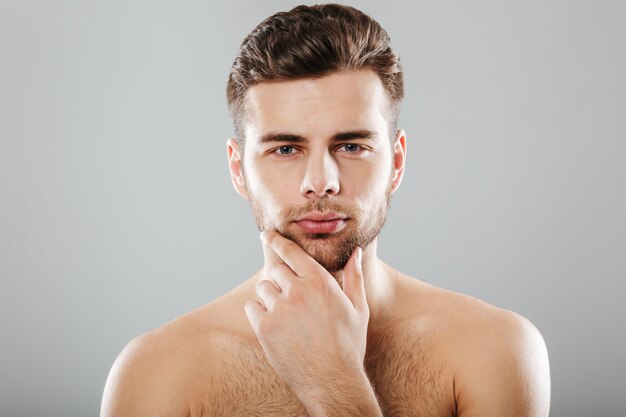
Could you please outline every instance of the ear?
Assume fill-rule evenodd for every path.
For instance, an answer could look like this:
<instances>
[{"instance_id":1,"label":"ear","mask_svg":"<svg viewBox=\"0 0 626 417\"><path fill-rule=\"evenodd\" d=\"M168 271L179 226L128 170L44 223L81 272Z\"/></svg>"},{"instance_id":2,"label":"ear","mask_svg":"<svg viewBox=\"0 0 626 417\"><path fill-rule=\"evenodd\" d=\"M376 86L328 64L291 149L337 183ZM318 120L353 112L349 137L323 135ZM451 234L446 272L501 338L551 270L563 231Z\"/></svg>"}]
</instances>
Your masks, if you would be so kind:
<instances>
[{"instance_id":1,"label":"ear","mask_svg":"<svg viewBox=\"0 0 626 417\"><path fill-rule=\"evenodd\" d=\"M238 143L233 137L227 140L227 155L229 167L232 183L237 193L247 200L248 197L247 190L243 174L242 167L243 162L242 159L242 154Z\"/></svg>"},{"instance_id":2,"label":"ear","mask_svg":"<svg viewBox=\"0 0 626 417\"><path fill-rule=\"evenodd\" d=\"M401 182L403 177L405 164L406 160L406 135L403 129L398 129L392 151L393 153L393 169L392 180L391 193L395 192L398 188Z\"/></svg>"}]
</instances>

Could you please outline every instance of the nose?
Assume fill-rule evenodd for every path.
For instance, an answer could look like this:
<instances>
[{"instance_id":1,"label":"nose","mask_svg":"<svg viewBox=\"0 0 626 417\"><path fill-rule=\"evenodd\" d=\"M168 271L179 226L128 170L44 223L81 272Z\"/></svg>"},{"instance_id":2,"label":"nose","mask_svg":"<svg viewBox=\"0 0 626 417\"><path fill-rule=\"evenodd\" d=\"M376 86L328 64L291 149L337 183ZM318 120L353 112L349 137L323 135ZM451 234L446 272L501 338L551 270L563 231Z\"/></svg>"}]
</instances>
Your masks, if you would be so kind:
<instances>
[{"instance_id":1,"label":"nose","mask_svg":"<svg viewBox=\"0 0 626 417\"><path fill-rule=\"evenodd\" d=\"M307 162L306 171L301 184L300 191L306 197L322 197L336 195L339 191L339 175L337 163L327 150L317 155L311 154Z\"/></svg>"}]
</instances>

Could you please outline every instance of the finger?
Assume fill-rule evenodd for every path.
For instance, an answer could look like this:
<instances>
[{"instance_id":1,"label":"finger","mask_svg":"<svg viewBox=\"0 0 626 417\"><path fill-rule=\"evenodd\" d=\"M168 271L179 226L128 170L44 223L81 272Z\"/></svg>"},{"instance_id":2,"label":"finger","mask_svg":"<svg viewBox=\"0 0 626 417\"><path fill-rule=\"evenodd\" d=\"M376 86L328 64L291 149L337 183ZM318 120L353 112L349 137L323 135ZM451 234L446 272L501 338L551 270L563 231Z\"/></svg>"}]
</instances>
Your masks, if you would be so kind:
<instances>
[{"instance_id":1,"label":"finger","mask_svg":"<svg viewBox=\"0 0 626 417\"><path fill-rule=\"evenodd\" d=\"M267 246L266 242L262 239L263 252L264 250L265 267L262 273L263 278L271 281L276 285L280 292L289 291L290 285L290 280L299 279L299 278L280 258L272 249Z\"/></svg>"},{"instance_id":2,"label":"finger","mask_svg":"<svg viewBox=\"0 0 626 417\"><path fill-rule=\"evenodd\" d=\"M344 269L343 284L343 288L344 292L357 310L362 310L367 307L365 291L364 279L361 260L362 260L362 249L358 246L353 252Z\"/></svg>"},{"instance_id":3,"label":"finger","mask_svg":"<svg viewBox=\"0 0 626 417\"><path fill-rule=\"evenodd\" d=\"M265 308L269 311L273 310L274 306L280 295L280 291L279 290L274 283L266 279L262 279L257 282L256 287L256 291L262 302L265 306Z\"/></svg>"},{"instance_id":4,"label":"finger","mask_svg":"<svg viewBox=\"0 0 626 417\"><path fill-rule=\"evenodd\" d=\"M268 246L263 232L261 235L261 242L263 250L264 261L265 265L269 266L276 265L284 264L284 261L279 257L277 253Z\"/></svg>"},{"instance_id":5,"label":"finger","mask_svg":"<svg viewBox=\"0 0 626 417\"><path fill-rule=\"evenodd\" d=\"M301 280L286 264L282 263L277 265L273 265L271 270L270 275L271 280L275 282L281 288L281 292L285 295L289 295L292 287Z\"/></svg>"},{"instance_id":6,"label":"finger","mask_svg":"<svg viewBox=\"0 0 626 417\"><path fill-rule=\"evenodd\" d=\"M258 325L259 322L264 313L267 311L258 300L251 300L246 303L244 307L246 315L255 333L257 333Z\"/></svg>"},{"instance_id":7,"label":"finger","mask_svg":"<svg viewBox=\"0 0 626 417\"><path fill-rule=\"evenodd\" d=\"M311 257L304 249L294 242L284 237L274 230L268 231L262 233L262 239L264 239L268 248L274 251L277 256L288 266L293 270L296 275L302 278L319 274L322 271L327 272L324 268Z\"/></svg>"}]
</instances>

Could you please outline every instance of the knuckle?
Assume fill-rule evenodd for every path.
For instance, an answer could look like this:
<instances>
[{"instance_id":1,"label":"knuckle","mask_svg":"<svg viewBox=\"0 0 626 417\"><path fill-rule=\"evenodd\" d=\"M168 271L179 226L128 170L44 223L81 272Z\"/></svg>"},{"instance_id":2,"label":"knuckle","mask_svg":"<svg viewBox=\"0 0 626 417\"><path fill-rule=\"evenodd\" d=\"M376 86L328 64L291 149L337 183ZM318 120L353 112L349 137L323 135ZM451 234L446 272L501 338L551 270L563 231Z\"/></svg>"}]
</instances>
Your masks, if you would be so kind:
<instances>
[{"instance_id":1,"label":"knuckle","mask_svg":"<svg viewBox=\"0 0 626 417\"><path fill-rule=\"evenodd\" d=\"M284 264L277 266L272 267L272 276L278 280L276 281L279 292L283 293L287 293L291 288L290 281L288 274L291 270Z\"/></svg>"},{"instance_id":2,"label":"knuckle","mask_svg":"<svg viewBox=\"0 0 626 417\"><path fill-rule=\"evenodd\" d=\"M248 300L244 306L245 311L248 313L250 313L254 311L255 309L255 305L256 301L250 300L249 302Z\"/></svg>"},{"instance_id":3,"label":"knuckle","mask_svg":"<svg viewBox=\"0 0 626 417\"><path fill-rule=\"evenodd\" d=\"M268 282L267 280L261 280L256 283L256 291L258 294L262 294L266 292L267 291L267 287L266 286Z\"/></svg>"},{"instance_id":4,"label":"knuckle","mask_svg":"<svg viewBox=\"0 0 626 417\"><path fill-rule=\"evenodd\" d=\"M296 306L300 306L304 304L306 299L305 295L301 290L295 289L288 294L288 297L290 305Z\"/></svg>"},{"instance_id":5,"label":"knuckle","mask_svg":"<svg viewBox=\"0 0 626 417\"><path fill-rule=\"evenodd\" d=\"M330 286L328 280L324 279L321 279L321 277L316 277L311 279L310 278L311 285L315 291L319 293L324 294L328 293L330 290Z\"/></svg>"},{"instance_id":6,"label":"knuckle","mask_svg":"<svg viewBox=\"0 0 626 417\"><path fill-rule=\"evenodd\" d=\"M279 274L283 275L287 274L291 271L289 267L281 259L281 262L273 266L273 268L277 274Z\"/></svg>"}]
</instances>

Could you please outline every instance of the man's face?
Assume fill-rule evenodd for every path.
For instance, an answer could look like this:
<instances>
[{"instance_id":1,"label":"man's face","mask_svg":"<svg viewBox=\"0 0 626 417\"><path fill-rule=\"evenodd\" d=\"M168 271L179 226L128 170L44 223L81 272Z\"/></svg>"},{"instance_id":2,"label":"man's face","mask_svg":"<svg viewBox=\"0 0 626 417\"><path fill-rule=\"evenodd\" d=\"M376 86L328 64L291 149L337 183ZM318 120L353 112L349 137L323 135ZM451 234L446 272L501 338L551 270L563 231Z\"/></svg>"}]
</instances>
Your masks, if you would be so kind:
<instances>
[{"instance_id":1,"label":"man's face","mask_svg":"<svg viewBox=\"0 0 626 417\"><path fill-rule=\"evenodd\" d=\"M404 165L405 139L402 131L390 142L386 117L388 100L380 79L372 70L334 73L322 78L262 83L250 88L246 95L247 108L245 153L242 157L234 140L229 141L230 168L236 190L250 201L259 230L274 229L303 247L314 259L331 272L342 270L357 245L365 249L380 232L387 214L390 196L400 183Z\"/></svg>"}]
</instances>

